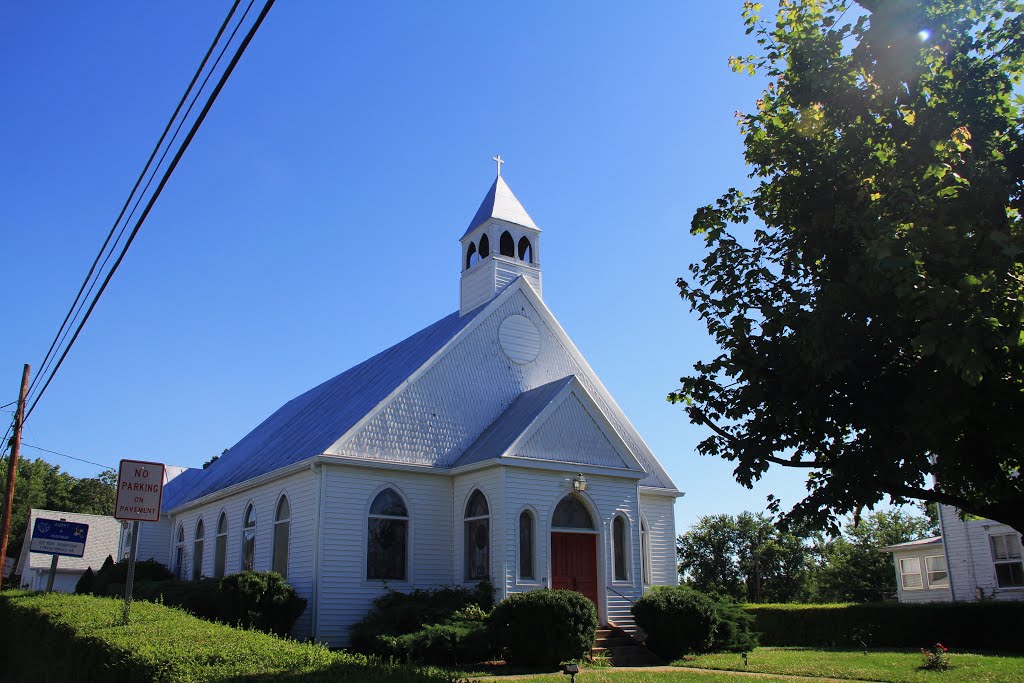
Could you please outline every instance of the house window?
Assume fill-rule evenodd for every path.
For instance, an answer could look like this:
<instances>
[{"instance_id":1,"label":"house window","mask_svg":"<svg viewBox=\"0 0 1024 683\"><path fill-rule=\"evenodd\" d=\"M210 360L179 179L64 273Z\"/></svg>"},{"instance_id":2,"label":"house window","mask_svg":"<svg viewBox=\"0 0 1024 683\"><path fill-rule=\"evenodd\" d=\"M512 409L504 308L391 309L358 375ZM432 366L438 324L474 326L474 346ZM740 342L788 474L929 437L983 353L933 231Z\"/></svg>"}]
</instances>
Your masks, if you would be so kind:
<instances>
[{"instance_id":1,"label":"house window","mask_svg":"<svg viewBox=\"0 0 1024 683\"><path fill-rule=\"evenodd\" d=\"M175 575L177 579L184 580L185 576L184 566L185 556L185 548L184 531L183 526L179 525L175 553Z\"/></svg>"},{"instance_id":2,"label":"house window","mask_svg":"<svg viewBox=\"0 0 1024 683\"><path fill-rule=\"evenodd\" d=\"M489 578L489 508L486 498L479 490L475 490L470 497L465 510L464 523L465 580L469 581Z\"/></svg>"},{"instance_id":3,"label":"house window","mask_svg":"<svg viewBox=\"0 0 1024 683\"><path fill-rule=\"evenodd\" d=\"M504 231L500 237L499 242L499 251L502 256L514 257L515 245L514 239L508 231Z\"/></svg>"},{"instance_id":4,"label":"house window","mask_svg":"<svg viewBox=\"0 0 1024 683\"><path fill-rule=\"evenodd\" d=\"M912 558L901 558L899 562L902 589L906 590L918 590L923 588L920 558L914 557Z\"/></svg>"},{"instance_id":5,"label":"house window","mask_svg":"<svg viewBox=\"0 0 1024 683\"><path fill-rule=\"evenodd\" d=\"M241 549L241 570L255 570L255 549L256 527L256 515L254 506L251 502L246 508L243 521L243 527Z\"/></svg>"},{"instance_id":6,"label":"house window","mask_svg":"<svg viewBox=\"0 0 1024 683\"><path fill-rule=\"evenodd\" d=\"M529 263L533 263L532 254L532 247L530 242L527 237L522 237L518 243L519 260Z\"/></svg>"},{"instance_id":7,"label":"house window","mask_svg":"<svg viewBox=\"0 0 1024 683\"><path fill-rule=\"evenodd\" d=\"M1020 538L1016 533L990 536L990 542L997 583L1000 588L1011 588L1024 587L1024 564L1022 564L1022 556Z\"/></svg>"},{"instance_id":8,"label":"house window","mask_svg":"<svg viewBox=\"0 0 1024 683\"><path fill-rule=\"evenodd\" d=\"M288 551L290 522L290 507L287 497L282 495L279 500L276 510L274 526L273 543L272 571L279 573L282 577L287 578Z\"/></svg>"},{"instance_id":9,"label":"house window","mask_svg":"<svg viewBox=\"0 0 1024 683\"><path fill-rule=\"evenodd\" d=\"M641 550L642 572L643 583L646 585L651 585L651 576L649 550L649 533L647 523L645 518L641 517Z\"/></svg>"},{"instance_id":10,"label":"house window","mask_svg":"<svg viewBox=\"0 0 1024 683\"><path fill-rule=\"evenodd\" d=\"M202 573L203 553L204 538L205 532L203 520L200 518L196 526L194 534L194 540L192 564L192 581L198 581L201 577Z\"/></svg>"},{"instance_id":11,"label":"house window","mask_svg":"<svg viewBox=\"0 0 1024 683\"><path fill-rule=\"evenodd\" d=\"M534 546L534 518L532 513L528 510L524 510L520 515L519 520L519 574L521 579L535 579Z\"/></svg>"},{"instance_id":12,"label":"house window","mask_svg":"<svg viewBox=\"0 0 1024 683\"><path fill-rule=\"evenodd\" d=\"M941 555L935 556L925 556L925 567L927 574L927 580L929 588L949 588L949 581L945 557Z\"/></svg>"},{"instance_id":13,"label":"house window","mask_svg":"<svg viewBox=\"0 0 1024 683\"><path fill-rule=\"evenodd\" d=\"M594 524L589 512L583 503L576 496L568 495L559 502L555 509L552 520L552 527L574 529L594 529Z\"/></svg>"},{"instance_id":14,"label":"house window","mask_svg":"<svg viewBox=\"0 0 1024 683\"><path fill-rule=\"evenodd\" d=\"M408 528L409 518L407 507L401 496L393 488L387 488L377 494L370 507L368 518L367 553L367 579L380 580L406 580Z\"/></svg>"},{"instance_id":15,"label":"house window","mask_svg":"<svg viewBox=\"0 0 1024 683\"><path fill-rule=\"evenodd\" d=\"M226 513L222 512L219 518L216 532L215 545L214 574L214 578L222 578L225 573L225 567L227 536L227 530L228 526Z\"/></svg>"},{"instance_id":16,"label":"house window","mask_svg":"<svg viewBox=\"0 0 1024 683\"><path fill-rule=\"evenodd\" d=\"M616 515L613 520L613 541L614 563L614 580L620 581L624 581L628 580L628 575L627 568L628 564L627 541L627 525L622 515Z\"/></svg>"}]
</instances>

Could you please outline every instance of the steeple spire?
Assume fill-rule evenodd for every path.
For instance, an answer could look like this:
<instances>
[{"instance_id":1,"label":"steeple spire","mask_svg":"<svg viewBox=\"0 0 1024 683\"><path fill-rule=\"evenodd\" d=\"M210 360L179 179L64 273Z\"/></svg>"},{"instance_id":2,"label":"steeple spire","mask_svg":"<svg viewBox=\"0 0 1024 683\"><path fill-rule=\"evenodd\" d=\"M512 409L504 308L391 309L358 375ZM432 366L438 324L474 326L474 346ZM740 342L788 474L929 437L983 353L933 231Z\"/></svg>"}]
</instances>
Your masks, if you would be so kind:
<instances>
[{"instance_id":1,"label":"steeple spire","mask_svg":"<svg viewBox=\"0 0 1024 683\"><path fill-rule=\"evenodd\" d=\"M487 302L516 277L523 276L537 293L541 293L540 255L539 248L540 230L515 196L501 175L501 165L505 162L499 154L491 158L497 165L497 175L461 239L461 280L460 311L463 315Z\"/></svg>"}]
</instances>

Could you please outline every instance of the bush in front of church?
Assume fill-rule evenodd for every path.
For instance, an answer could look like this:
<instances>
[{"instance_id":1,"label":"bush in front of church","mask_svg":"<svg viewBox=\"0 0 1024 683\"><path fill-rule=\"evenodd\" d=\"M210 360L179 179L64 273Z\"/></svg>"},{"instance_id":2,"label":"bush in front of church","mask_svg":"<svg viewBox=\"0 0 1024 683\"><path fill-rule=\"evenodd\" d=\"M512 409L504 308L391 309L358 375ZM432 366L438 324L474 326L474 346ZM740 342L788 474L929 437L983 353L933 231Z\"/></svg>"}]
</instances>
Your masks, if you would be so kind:
<instances>
[{"instance_id":1,"label":"bush in front of church","mask_svg":"<svg viewBox=\"0 0 1024 683\"><path fill-rule=\"evenodd\" d=\"M598 620L595 606L586 596L574 591L545 589L511 595L497 604L488 620L491 640L503 649L506 662L512 664L554 666L568 660L579 659L589 654L593 646Z\"/></svg>"},{"instance_id":2,"label":"bush in front of church","mask_svg":"<svg viewBox=\"0 0 1024 683\"><path fill-rule=\"evenodd\" d=\"M455 586L426 590L418 589L408 593L390 591L374 600L373 607L363 620L353 626L351 632L352 648L358 652L405 661L442 664L455 662L462 663L475 663L487 659L493 652L485 623L487 612L493 605L493 585L486 581L471 589Z\"/></svg>"},{"instance_id":3,"label":"bush in front of church","mask_svg":"<svg viewBox=\"0 0 1024 683\"><path fill-rule=\"evenodd\" d=\"M307 600L298 596L294 588L277 572L249 570L229 575L219 581L219 590L223 599L221 619L227 623L277 634L282 636L287 635L298 618L306 608Z\"/></svg>"},{"instance_id":4,"label":"bush in front of church","mask_svg":"<svg viewBox=\"0 0 1024 683\"><path fill-rule=\"evenodd\" d=\"M96 573L93 582L91 593L98 596L123 595L127 579L129 560L125 558L118 562L114 562L113 558L108 555L101 567ZM174 579L174 574L165 566L154 559L136 561L134 581L162 581Z\"/></svg>"},{"instance_id":5,"label":"bush in front of church","mask_svg":"<svg viewBox=\"0 0 1024 683\"><path fill-rule=\"evenodd\" d=\"M685 654L724 650L735 651L748 651L756 647L756 638L751 629L752 621L739 604L727 601L716 601L704 593L682 586L657 586L638 600L632 609L637 624L646 634L645 645L655 654L669 660L676 659Z\"/></svg>"}]
</instances>

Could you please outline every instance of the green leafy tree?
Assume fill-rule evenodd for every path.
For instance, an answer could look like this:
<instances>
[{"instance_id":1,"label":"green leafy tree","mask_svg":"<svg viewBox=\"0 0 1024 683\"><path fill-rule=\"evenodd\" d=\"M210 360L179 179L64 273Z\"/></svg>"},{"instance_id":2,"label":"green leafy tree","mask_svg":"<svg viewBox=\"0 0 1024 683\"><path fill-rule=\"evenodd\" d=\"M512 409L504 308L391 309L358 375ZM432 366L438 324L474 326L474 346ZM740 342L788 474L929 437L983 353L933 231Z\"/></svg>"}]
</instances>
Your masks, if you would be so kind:
<instances>
[{"instance_id":1,"label":"green leafy tree","mask_svg":"<svg viewBox=\"0 0 1024 683\"><path fill-rule=\"evenodd\" d=\"M819 602L861 602L882 599L895 591L894 563L891 554L881 551L882 547L928 537L937 533L937 527L930 519L897 509L889 511L877 511L855 523L851 520L847 521L840 536L827 540L819 536L816 549L819 558L812 576L813 598Z\"/></svg>"},{"instance_id":2,"label":"green leafy tree","mask_svg":"<svg viewBox=\"0 0 1024 683\"><path fill-rule=\"evenodd\" d=\"M701 517L691 529L677 538L679 569L685 584L700 591L750 602L785 602L803 599L807 596L807 548L803 540L793 534L781 531L766 516L744 512L737 516L725 514Z\"/></svg>"},{"instance_id":3,"label":"green leafy tree","mask_svg":"<svg viewBox=\"0 0 1024 683\"><path fill-rule=\"evenodd\" d=\"M807 471L807 495L789 514L835 530L837 518L886 499L940 502L1024 529L1024 278L1021 194L1024 184L1024 99L1015 91L1024 72L1024 22L1019 1L999 0L782 0L775 21L763 24L754 3L744 5L747 32L756 38L760 54L732 59L734 69L760 75L767 85L752 112L738 115L753 187L747 194L734 188L693 215L692 234L703 237L708 253L677 286L722 350L716 357L698 363L669 399L683 403L691 420L712 430L698 451L734 461L736 481L749 487L772 465Z\"/></svg>"}]
</instances>

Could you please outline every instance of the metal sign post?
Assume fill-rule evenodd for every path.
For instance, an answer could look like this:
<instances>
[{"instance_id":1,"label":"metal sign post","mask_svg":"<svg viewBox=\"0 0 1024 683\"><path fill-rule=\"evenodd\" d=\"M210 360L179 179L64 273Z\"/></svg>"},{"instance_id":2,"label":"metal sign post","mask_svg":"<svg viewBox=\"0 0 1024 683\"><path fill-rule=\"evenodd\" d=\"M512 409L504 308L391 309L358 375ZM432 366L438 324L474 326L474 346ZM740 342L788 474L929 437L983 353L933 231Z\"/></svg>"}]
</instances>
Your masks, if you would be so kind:
<instances>
[{"instance_id":1,"label":"metal sign post","mask_svg":"<svg viewBox=\"0 0 1024 683\"><path fill-rule=\"evenodd\" d=\"M120 464L114 517L120 520L129 520L133 522L131 536L128 571L126 580L123 619L125 624L129 623L137 553L140 521L159 521L165 468L162 463L142 461L121 460Z\"/></svg>"}]
</instances>

